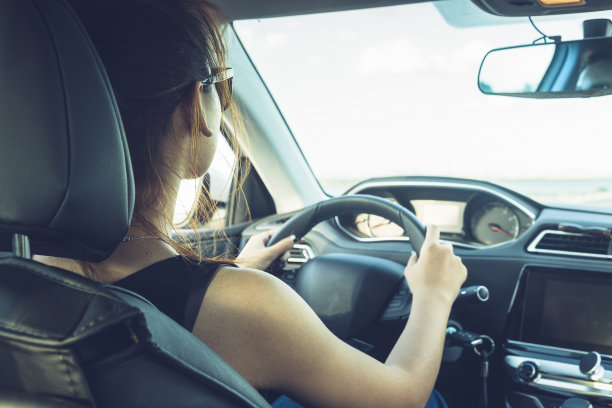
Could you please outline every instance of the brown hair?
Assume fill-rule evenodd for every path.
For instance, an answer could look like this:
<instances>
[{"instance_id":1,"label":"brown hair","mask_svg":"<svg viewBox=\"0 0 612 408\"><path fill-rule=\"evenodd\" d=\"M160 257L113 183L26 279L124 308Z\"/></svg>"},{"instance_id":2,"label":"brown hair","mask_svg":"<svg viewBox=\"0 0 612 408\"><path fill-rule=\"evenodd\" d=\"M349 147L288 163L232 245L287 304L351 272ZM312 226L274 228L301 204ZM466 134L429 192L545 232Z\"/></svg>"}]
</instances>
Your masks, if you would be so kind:
<instances>
[{"instance_id":1,"label":"brown hair","mask_svg":"<svg viewBox=\"0 0 612 408\"><path fill-rule=\"evenodd\" d=\"M83 21L101 57L112 85L120 111L129 147L136 187L136 198L133 221L149 234L161 237L172 245L180 254L201 260L202 249L198 240L195 248L184 235L174 241L161 226L152 224L145 216L145 211L161 209L168 191L164 186L160 170L162 165L172 172L172 163L164 163L161 148L163 140L169 129L172 112L183 102L191 127L194 152L200 131L200 106L195 83L226 67L226 52L219 26L222 17L218 10L204 1L192 0L111 0L99 2L98 6L81 13ZM189 222L195 231L200 221L209 219L216 209L216 205L206 190L199 195L195 211ZM226 112L233 129L223 132L239 158L236 133L244 129L233 101ZM221 99L231 100L229 86L217 87L223 94L219 95ZM240 180L233 179L234 185L241 185ZM167 222L172 223L167 214L164 214ZM223 253L217 260L229 255ZM196 157L191 161L196 165Z\"/></svg>"}]
</instances>

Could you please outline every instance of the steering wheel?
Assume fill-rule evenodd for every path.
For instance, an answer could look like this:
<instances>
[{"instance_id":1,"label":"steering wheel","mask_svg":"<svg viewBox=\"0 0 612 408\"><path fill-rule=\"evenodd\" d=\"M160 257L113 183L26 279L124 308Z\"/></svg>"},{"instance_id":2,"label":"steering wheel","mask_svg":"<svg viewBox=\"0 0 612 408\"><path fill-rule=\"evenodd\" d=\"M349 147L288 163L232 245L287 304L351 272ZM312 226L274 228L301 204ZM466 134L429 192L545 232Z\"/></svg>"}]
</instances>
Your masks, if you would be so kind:
<instances>
[{"instance_id":1,"label":"steering wheel","mask_svg":"<svg viewBox=\"0 0 612 408\"><path fill-rule=\"evenodd\" d=\"M384 313L389 316L389 311L401 312L409 308L410 296L407 285L402 286L405 266L389 260L364 255L335 253L317 256L306 263L296 274L295 289L313 309L331 331L339 337L345 339L354 337ZM326 200L305 208L290 218L270 239L267 246L273 245L282 239L293 234L299 238L309 232L316 224L333 217L348 213L361 212L380 216L400 226L409 238L414 251L419 253L424 240L425 229L415 216L405 208L385 199L368 195L346 195Z\"/></svg>"}]
</instances>

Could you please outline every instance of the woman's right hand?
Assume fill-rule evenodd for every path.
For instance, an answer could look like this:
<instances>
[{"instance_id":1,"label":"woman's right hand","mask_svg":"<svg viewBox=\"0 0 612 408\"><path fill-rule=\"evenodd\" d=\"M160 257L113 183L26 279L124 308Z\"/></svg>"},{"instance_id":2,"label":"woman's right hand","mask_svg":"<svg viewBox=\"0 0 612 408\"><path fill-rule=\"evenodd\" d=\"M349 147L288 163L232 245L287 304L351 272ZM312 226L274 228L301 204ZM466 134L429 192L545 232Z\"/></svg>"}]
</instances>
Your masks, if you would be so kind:
<instances>
[{"instance_id":1,"label":"woman's right hand","mask_svg":"<svg viewBox=\"0 0 612 408\"><path fill-rule=\"evenodd\" d=\"M295 241L295 236L286 237L268 248L267 244L275 231L266 231L252 236L247 242L235 261L236 265L242 268L247 268L263 270L267 268L274 260L292 248Z\"/></svg>"},{"instance_id":2,"label":"woman's right hand","mask_svg":"<svg viewBox=\"0 0 612 408\"><path fill-rule=\"evenodd\" d=\"M430 225L427 229L420 256L413 253L409 260L404 273L413 296L438 296L452 304L456 298L461 287L467 276L467 270L458 256L454 255L451 243L439 243L440 234L439 227Z\"/></svg>"}]
</instances>

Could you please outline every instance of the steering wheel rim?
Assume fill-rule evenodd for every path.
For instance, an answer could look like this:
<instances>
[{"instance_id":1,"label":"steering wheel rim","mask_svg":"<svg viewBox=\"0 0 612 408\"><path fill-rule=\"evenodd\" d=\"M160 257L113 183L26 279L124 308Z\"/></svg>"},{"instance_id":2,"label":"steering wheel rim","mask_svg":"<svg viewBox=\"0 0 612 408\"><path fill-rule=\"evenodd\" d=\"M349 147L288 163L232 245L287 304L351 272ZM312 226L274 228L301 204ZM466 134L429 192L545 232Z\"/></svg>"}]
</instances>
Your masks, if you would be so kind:
<instances>
[{"instance_id":1,"label":"steering wheel rim","mask_svg":"<svg viewBox=\"0 0 612 408\"><path fill-rule=\"evenodd\" d=\"M414 251L419 255L425 236L425 228L415 216L404 207L385 199L376 196L361 194L356 194L336 197L315 204L305 208L287 220L279 230L268 241L267 246L273 245L282 239L291 235L295 235L297 239L301 238L319 223L330 218L344 214L359 211L380 216L402 227L405 233L409 238Z\"/></svg>"}]
</instances>

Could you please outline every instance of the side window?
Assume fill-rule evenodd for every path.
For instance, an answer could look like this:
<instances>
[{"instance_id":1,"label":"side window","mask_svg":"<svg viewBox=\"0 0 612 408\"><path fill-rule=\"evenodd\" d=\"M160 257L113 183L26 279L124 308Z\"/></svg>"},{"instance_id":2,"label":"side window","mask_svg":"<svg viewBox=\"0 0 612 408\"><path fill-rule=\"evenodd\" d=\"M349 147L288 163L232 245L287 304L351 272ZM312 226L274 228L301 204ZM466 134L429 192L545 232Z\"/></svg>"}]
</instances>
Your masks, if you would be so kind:
<instances>
[{"instance_id":1,"label":"side window","mask_svg":"<svg viewBox=\"0 0 612 408\"><path fill-rule=\"evenodd\" d=\"M225 139L220 137L218 142L217 151L208 172L201 178L189 180L182 180L177 199L174 216L174 224L178 227L187 226L189 218L194 212L197 195L205 189L209 191L212 199L217 201L217 209L211 218L202 227L214 229L225 226L229 196L232 184L232 176L236 163L236 158L234 153Z\"/></svg>"}]
</instances>

